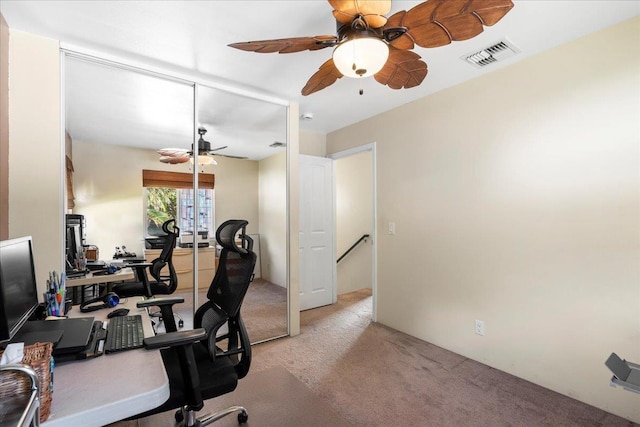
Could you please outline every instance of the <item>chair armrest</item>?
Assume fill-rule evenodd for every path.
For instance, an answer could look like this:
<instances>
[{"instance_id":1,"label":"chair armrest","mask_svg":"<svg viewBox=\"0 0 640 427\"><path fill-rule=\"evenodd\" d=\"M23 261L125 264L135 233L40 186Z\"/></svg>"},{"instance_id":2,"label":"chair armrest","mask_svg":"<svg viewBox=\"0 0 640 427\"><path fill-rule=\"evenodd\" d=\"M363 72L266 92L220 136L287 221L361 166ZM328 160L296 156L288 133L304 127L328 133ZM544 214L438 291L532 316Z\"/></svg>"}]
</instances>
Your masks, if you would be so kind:
<instances>
[{"instance_id":1,"label":"chair armrest","mask_svg":"<svg viewBox=\"0 0 640 427\"><path fill-rule=\"evenodd\" d=\"M165 297L163 298L153 298L144 300L137 302L136 306L139 308L154 306L163 307L161 306L172 305L178 303L183 303L185 298L179 297Z\"/></svg>"},{"instance_id":2,"label":"chair armrest","mask_svg":"<svg viewBox=\"0 0 640 427\"><path fill-rule=\"evenodd\" d=\"M122 267L123 266L125 268L129 267L133 268L137 268L144 267L142 268L148 267L152 265L152 263L148 262L139 262L137 263L132 262L128 263L123 263Z\"/></svg>"},{"instance_id":3,"label":"chair armrest","mask_svg":"<svg viewBox=\"0 0 640 427\"><path fill-rule=\"evenodd\" d=\"M160 307L161 316L165 324L165 328L166 332L174 332L178 329L176 325L175 318L173 311L173 305L177 303L181 303L185 300L180 297L168 297L166 298L152 298L140 301L136 303L138 308L143 308L152 306L156 306Z\"/></svg>"},{"instance_id":4,"label":"chair armrest","mask_svg":"<svg viewBox=\"0 0 640 427\"><path fill-rule=\"evenodd\" d=\"M146 262L142 262L140 263L126 263L122 265L122 268L129 268L133 269L136 276L139 281L143 280L142 276L144 275L146 278L146 274L145 270L153 265L152 263Z\"/></svg>"},{"instance_id":5,"label":"chair armrest","mask_svg":"<svg viewBox=\"0 0 640 427\"><path fill-rule=\"evenodd\" d=\"M174 332L168 332L168 333L146 338L144 340L144 344L147 349L154 349L168 347L182 346L188 344L192 344L206 338L207 334L205 328L197 328L199 329Z\"/></svg>"}]
</instances>

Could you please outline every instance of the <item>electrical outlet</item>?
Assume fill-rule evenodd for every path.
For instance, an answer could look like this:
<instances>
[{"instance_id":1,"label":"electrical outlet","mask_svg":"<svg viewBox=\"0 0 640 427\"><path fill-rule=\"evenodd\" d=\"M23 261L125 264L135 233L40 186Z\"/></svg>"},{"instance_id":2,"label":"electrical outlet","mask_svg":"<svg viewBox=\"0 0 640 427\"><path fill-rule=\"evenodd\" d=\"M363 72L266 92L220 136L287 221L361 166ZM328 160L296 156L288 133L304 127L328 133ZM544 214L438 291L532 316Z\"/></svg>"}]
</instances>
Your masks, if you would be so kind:
<instances>
[{"instance_id":1,"label":"electrical outlet","mask_svg":"<svg viewBox=\"0 0 640 427\"><path fill-rule=\"evenodd\" d=\"M475 333L479 335L484 336L485 334L485 326L484 321L480 320L475 320Z\"/></svg>"}]
</instances>

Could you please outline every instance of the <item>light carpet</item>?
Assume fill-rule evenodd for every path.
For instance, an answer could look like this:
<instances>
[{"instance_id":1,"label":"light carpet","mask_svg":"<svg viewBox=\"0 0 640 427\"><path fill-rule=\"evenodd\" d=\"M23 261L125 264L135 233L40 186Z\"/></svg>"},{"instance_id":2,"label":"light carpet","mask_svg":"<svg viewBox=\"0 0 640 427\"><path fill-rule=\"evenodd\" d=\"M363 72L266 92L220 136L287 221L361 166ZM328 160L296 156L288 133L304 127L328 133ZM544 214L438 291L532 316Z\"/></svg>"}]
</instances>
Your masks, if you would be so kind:
<instances>
[{"instance_id":1,"label":"light carpet","mask_svg":"<svg viewBox=\"0 0 640 427\"><path fill-rule=\"evenodd\" d=\"M207 403L216 407L224 406L221 401L247 404L254 427L264 415L255 415L253 404L287 414L278 420L280 426L335 426L335 414L355 426L577 426L639 426L629 421L431 344L371 321L372 302L370 289L339 295L337 304L301 312L301 335L254 345L251 374L239 382L238 391ZM313 393L302 412L327 412L327 419L313 417L313 424L298 416L298 406L303 405L287 393L288 385L278 382L251 386L257 388L251 398L238 395L243 383L261 377L256 374L281 371L283 367ZM309 401L321 408L316 411L305 407ZM174 419L169 414L165 421Z\"/></svg>"},{"instance_id":2,"label":"light carpet","mask_svg":"<svg viewBox=\"0 0 640 427\"><path fill-rule=\"evenodd\" d=\"M277 366L261 372L251 372L239 382L236 390L232 393L207 401L204 408L198 414L205 414L212 413L230 406L238 405L246 407L249 415L248 421L244 426L255 427L306 426L310 427L331 426L338 427L351 425L313 392L283 367ZM174 411L169 411L139 420L137 426L142 427L171 427L175 426ZM218 427L238 427L237 414L232 414L214 423Z\"/></svg>"},{"instance_id":3,"label":"light carpet","mask_svg":"<svg viewBox=\"0 0 640 427\"><path fill-rule=\"evenodd\" d=\"M241 312L251 343L255 343L288 334L287 315L287 289L263 279L255 279L251 284L243 301ZM174 306L175 313L179 315L184 321L184 329L192 329L193 325L192 315L193 297L191 292L178 291L171 296L181 297L185 299L185 303ZM206 299L206 291L198 293L198 304L201 305Z\"/></svg>"}]
</instances>

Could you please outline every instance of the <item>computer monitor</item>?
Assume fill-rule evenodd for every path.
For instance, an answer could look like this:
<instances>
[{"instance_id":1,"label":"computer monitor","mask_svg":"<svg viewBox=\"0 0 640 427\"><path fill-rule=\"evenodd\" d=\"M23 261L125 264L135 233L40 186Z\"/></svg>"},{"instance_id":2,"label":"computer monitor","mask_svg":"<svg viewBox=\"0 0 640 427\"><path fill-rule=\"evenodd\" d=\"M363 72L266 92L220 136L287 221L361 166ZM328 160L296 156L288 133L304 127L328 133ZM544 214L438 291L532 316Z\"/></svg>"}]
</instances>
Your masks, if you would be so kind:
<instances>
[{"instance_id":1,"label":"computer monitor","mask_svg":"<svg viewBox=\"0 0 640 427\"><path fill-rule=\"evenodd\" d=\"M74 214L65 214L65 223L68 225L79 225L80 229L81 244L86 246L86 223L84 215Z\"/></svg>"},{"instance_id":2,"label":"computer monitor","mask_svg":"<svg viewBox=\"0 0 640 427\"><path fill-rule=\"evenodd\" d=\"M38 305L37 289L33 253L32 236L28 236L0 242L0 306L3 310L0 314L0 343L8 341L13 337L36 309Z\"/></svg>"},{"instance_id":3,"label":"computer monitor","mask_svg":"<svg viewBox=\"0 0 640 427\"><path fill-rule=\"evenodd\" d=\"M83 255L83 249L81 237L80 225L76 224L67 224L66 231L66 257L67 263L66 270L82 269L78 262Z\"/></svg>"}]
</instances>

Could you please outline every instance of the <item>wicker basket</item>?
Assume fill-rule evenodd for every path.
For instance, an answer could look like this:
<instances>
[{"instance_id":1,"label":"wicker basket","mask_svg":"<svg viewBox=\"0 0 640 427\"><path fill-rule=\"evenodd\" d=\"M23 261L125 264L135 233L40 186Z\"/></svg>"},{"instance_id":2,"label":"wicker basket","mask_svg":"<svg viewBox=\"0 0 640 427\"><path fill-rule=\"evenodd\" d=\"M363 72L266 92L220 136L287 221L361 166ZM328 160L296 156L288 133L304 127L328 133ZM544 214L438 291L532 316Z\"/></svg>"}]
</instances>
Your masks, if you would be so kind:
<instances>
[{"instance_id":1,"label":"wicker basket","mask_svg":"<svg viewBox=\"0 0 640 427\"><path fill-rule=\"evenodd\" d=\"M37 373L39 380L40 404L40 421L43 422L49 417L52 399L51 368L52 353L53 345L49 343L37 343L30 345L24 347L24 355L21 363L31 366ZM0 378L0 399L7 398L20 394L31 394L31 381L23 374L11 372L4 372ZM2 355L2 351L0 351L0 356Z\"/></svg>"}]
</instances>

